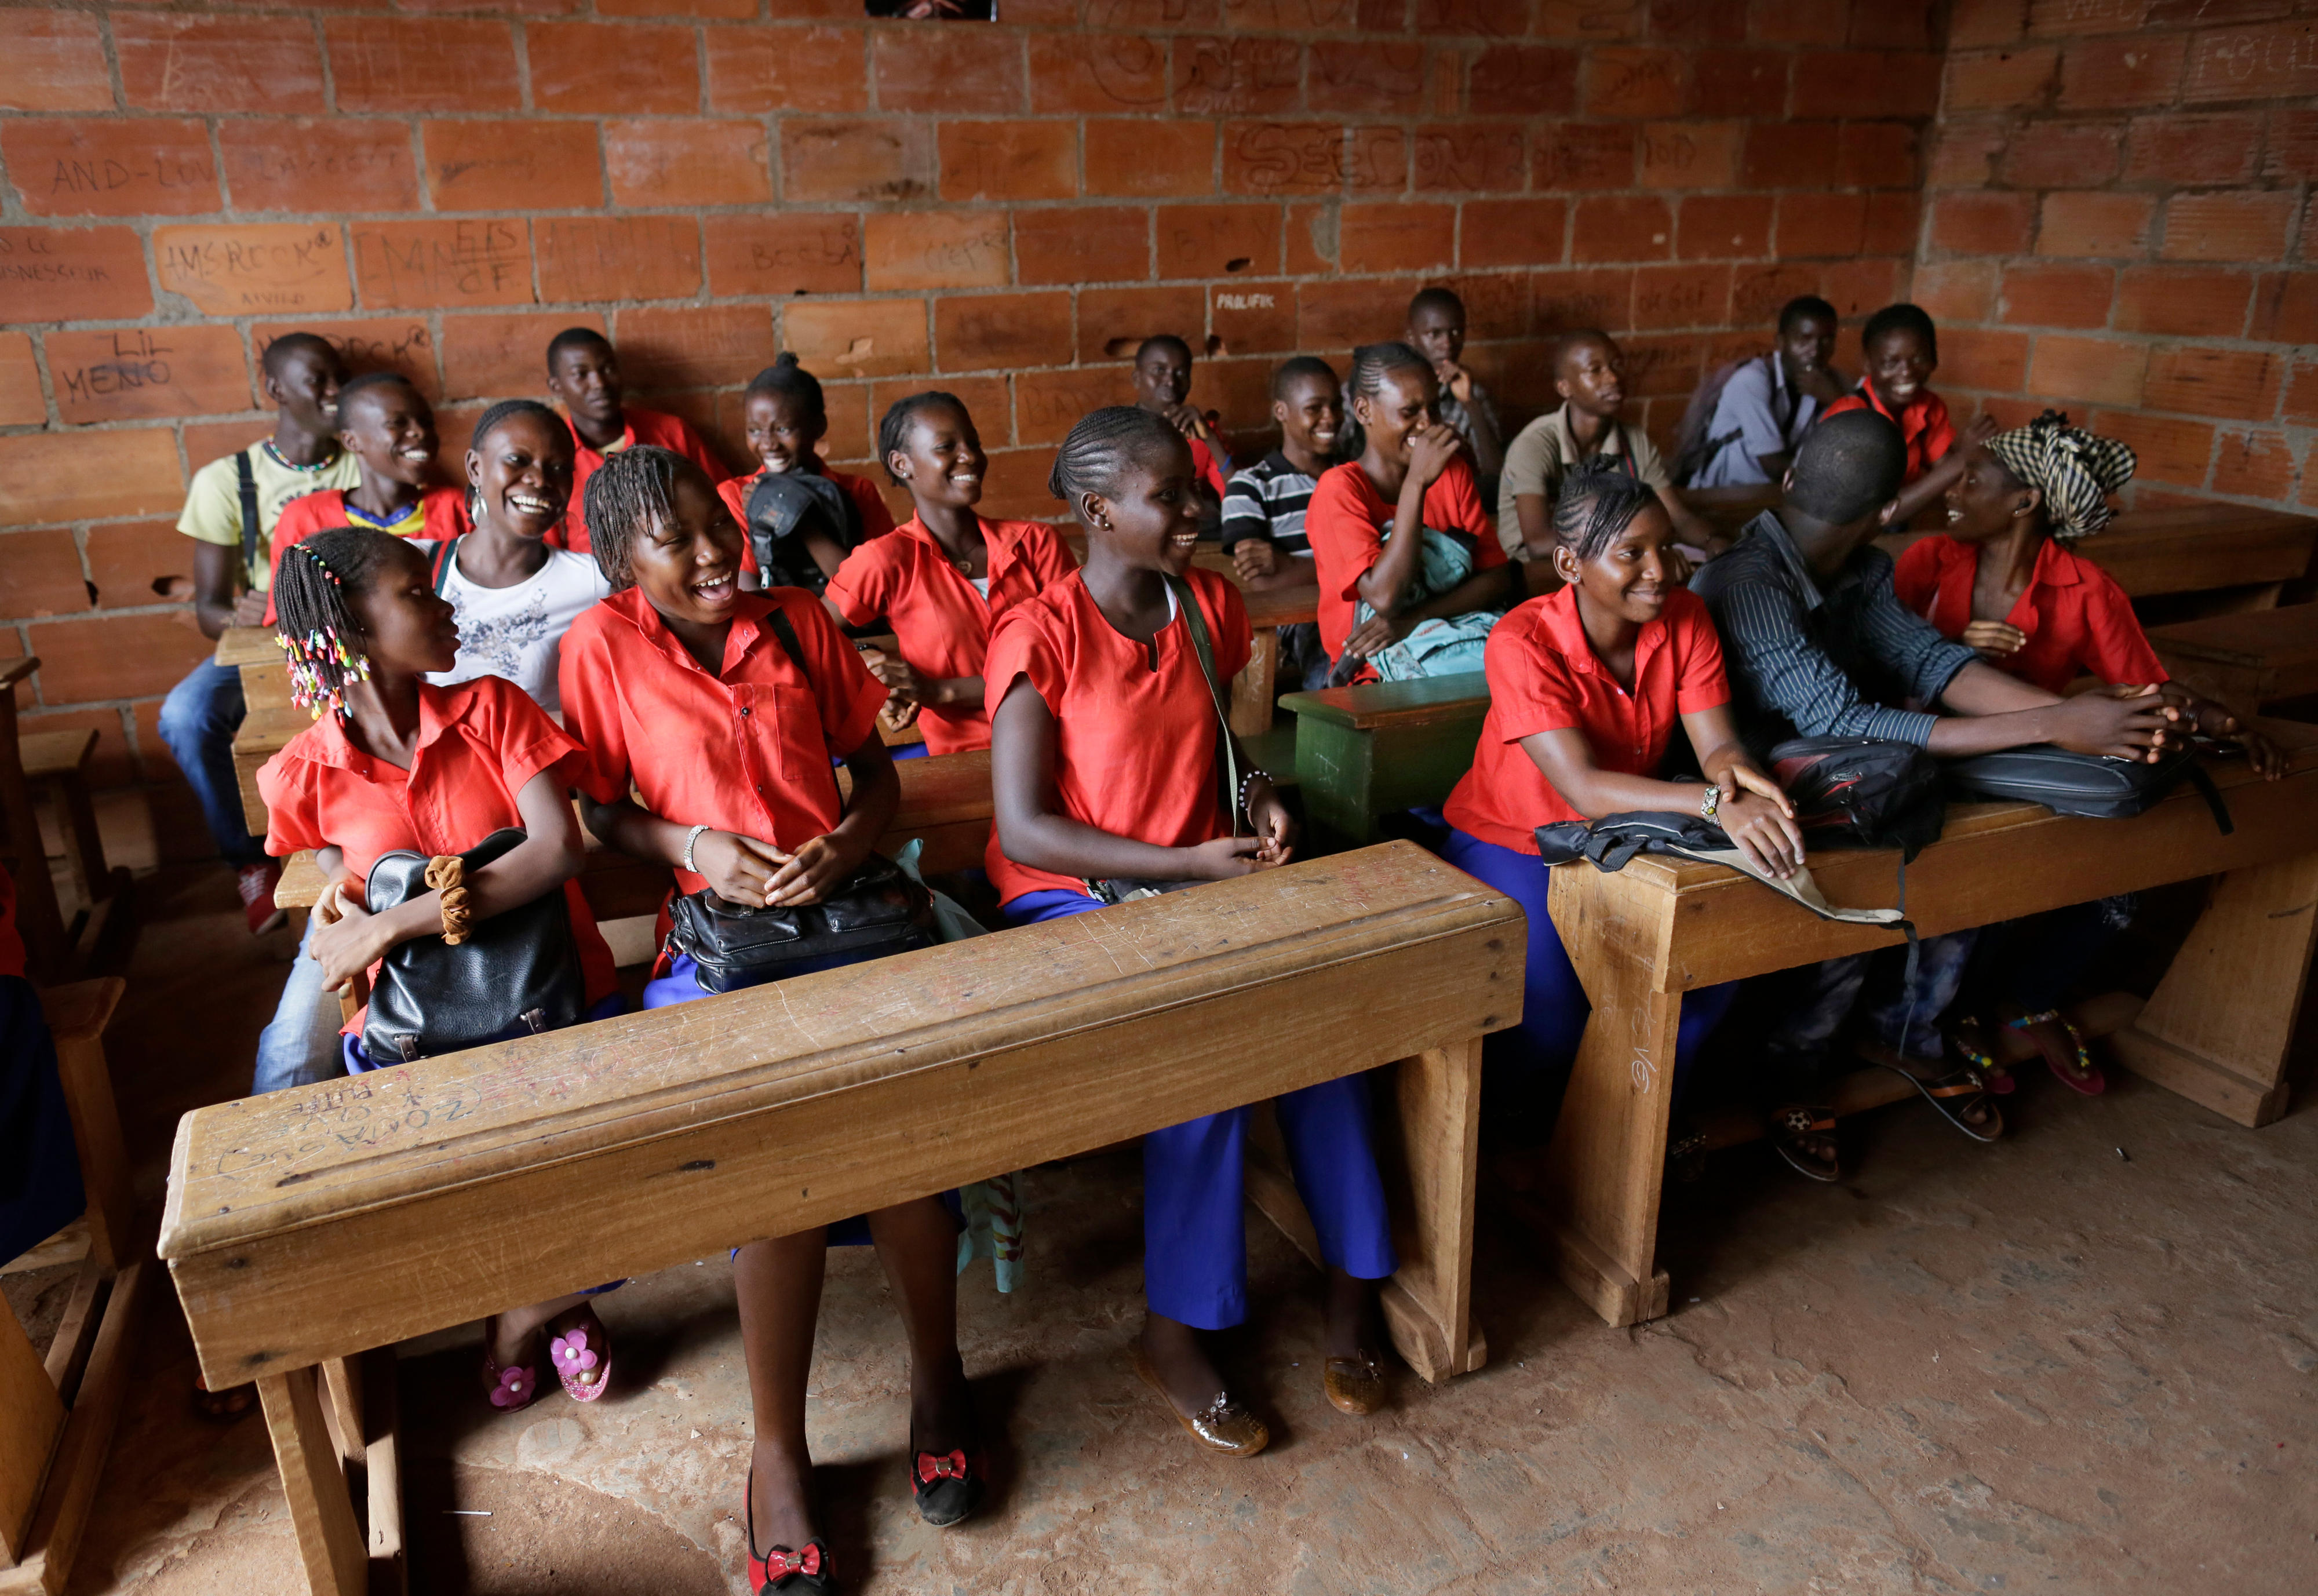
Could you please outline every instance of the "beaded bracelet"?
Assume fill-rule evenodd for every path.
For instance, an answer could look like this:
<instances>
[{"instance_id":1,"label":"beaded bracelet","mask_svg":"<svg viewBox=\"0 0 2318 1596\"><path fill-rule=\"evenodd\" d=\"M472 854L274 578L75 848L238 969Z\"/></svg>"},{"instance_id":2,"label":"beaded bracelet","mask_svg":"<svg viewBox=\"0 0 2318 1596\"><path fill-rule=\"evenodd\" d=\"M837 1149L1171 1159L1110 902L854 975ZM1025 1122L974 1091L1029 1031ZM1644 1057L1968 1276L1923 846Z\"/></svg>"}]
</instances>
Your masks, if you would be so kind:
<instances>
[{"instance_id":1,"label":"beaded bracelet","mask_svg":"<svg viewBox=\"0 0 2318 1596\"><path fill-rule=\"evenodd\" d=\"M1253 824L1253 818L1247 809L1249 793L1254 781L1259 778L1270 781L1271 777L1269 773L1260 768L1251 767L1244 775L1237 795L1238 811Z\"/></svg>"}]
</instances>

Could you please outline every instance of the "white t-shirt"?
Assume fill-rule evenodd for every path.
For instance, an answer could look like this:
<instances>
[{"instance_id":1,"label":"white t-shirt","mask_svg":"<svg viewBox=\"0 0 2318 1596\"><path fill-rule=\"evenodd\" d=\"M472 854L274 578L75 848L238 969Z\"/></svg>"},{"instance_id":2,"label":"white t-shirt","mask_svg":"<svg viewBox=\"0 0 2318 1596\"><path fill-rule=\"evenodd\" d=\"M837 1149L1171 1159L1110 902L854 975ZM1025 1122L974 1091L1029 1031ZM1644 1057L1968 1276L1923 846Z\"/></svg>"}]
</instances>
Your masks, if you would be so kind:
<instances>
[{"instance_id":1,"label":"white t-shirt","mask_svg":"<svg viewBox=\"0 0 2318 1596\"><path fill-rule=\"evenodd\" d=\"M429 674L428 681L446 686L488 675L510 679L551 714L560 716L559 669L561 640L574 620L611 591L592 556L550 548L546 563L532 578L508 588L485 587L465 578L454 556L441 587L442 596L454 605L461 636L456 663L451 672ZM413 542L431 560L436 545L431 539Z\"/></svg>"}]
</instances>

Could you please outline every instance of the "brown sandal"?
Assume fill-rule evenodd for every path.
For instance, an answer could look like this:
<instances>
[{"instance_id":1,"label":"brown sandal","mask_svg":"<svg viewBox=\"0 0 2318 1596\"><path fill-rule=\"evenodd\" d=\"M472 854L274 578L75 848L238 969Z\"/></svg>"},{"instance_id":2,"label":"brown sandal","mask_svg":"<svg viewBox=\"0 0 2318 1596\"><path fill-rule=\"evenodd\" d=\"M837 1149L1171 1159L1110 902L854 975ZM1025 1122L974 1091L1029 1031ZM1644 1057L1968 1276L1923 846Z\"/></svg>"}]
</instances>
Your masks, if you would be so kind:
<instances>
[{"instance_id":1,"label":"brown sandal","mask_svg":"<svg viewBox=\"0 0 2318 1596\"><path fill-rule=\"evenodd\" d=\"M2005 1126L2001 1112L1989 1098L1987 1083L1977 1070L1968 1065L1930 1078L1899 1064L1885 1065L1909 1080L1926 1099L1962 1133L1983 1144L2000 1139ZM1979 1110L1979 1124L1974 1124L1971 1116Z\"/></svg>"},{"instance_id":2,"label":"brown sandal","mask_svg":"<svg viewBox=\"0 0 2318 1596\"><path fill-rule=\"evenodd\" d=\"M1791 1167L1805 1177L1824 1183L1837 1183L1841 1174L1835 1134L1837 1124L1832 1108L1825 1106L1790 1105L1773 1113L1769 1124L1775 1148Z\"/></svg>"}]
</instances>

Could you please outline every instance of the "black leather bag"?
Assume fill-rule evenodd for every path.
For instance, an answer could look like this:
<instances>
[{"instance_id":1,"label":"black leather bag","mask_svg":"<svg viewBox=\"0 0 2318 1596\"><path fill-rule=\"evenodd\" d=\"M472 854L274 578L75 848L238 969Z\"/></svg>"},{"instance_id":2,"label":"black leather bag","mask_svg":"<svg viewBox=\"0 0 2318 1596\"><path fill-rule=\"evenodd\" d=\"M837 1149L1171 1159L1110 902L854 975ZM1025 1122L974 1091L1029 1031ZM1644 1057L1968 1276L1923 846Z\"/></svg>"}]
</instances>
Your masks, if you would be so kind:
<instances>
[{"instance_id":1,"label":"black leather bag","mask_svg":"<svg viewBox=\"0 0 2318 1596\"><path fill-rule=\"evenodd\" d=\"M2109 819L2130 818L2149 809L2185 779L2193 782L2206 798L2223 836L2234 829L2224 802L2202 767L2194 748L2179 745L2155 763L2077 753L2050 744L2009 749L1949 763L1946 775L1950 786L1962 797L2026 801L2044 805L2062 815Z\"/></svg>"},{"instance_id":2,"label":"black leather bag","mask_svg":"<svg viewBox=\"0 0 2318 1596\"><path fill-rule=\"evenodd\" d=\"M719 994L780 979L811 962L842 954L866 959L930 946L936 940L930 894L917 879L881 855L873 854L820 903L799 907L753 908L732 902L706 889L678 898L673 905L670 941L696 964L696 980L704 991Z\"/></svg>"},{"instance_id":3,"label":"black leather bag","mask_svg":"<svg viewBox=\"0 0 2318 1596\"><path fill-rule=\"evenodd\" d=\"M1768 754L1772 773L1788 795L1809 847L1899 847L1908 861L1939 836L1945 818L1939 765L1926 750L1906 743L1864 738L1828 736L1790 740L1774 746Z\"/></svg>"},{"instance_id":4,"label":"black leather bag","mask_svg":"<svg viewBox=\"0 0 2318 1596\"><path fill-rule=\"evenodd\" d=\"M758 564L761 587L799 586L817 595L824 592L829 578L804 545L804 533L817 529L848 552L861 542L858 512L838 484L817 473L794 471L759 476L746 500L746 533Z\"/></svg>"},{"instance_id":5,"label":"black leather bag","mask_svg":"<svg viewBox=\"0 0 2318 1596\"><path fill-rule=\"evenodd\" d=\"M577 1024L586 1012L586 995L564 890L559 886L529 902L473 923L464 941L454 946L431 935L400 944L386 955L373 987L363 1041L372 1061L382 1066L461 1051L513 1033L539 1033ZM384 912L427 892L427 856L398 850L380 857L368 874L364 901L372 913ZM469 876L526 841L526 831L507 827L460 856Z\"/></svg>"}]
</instances>

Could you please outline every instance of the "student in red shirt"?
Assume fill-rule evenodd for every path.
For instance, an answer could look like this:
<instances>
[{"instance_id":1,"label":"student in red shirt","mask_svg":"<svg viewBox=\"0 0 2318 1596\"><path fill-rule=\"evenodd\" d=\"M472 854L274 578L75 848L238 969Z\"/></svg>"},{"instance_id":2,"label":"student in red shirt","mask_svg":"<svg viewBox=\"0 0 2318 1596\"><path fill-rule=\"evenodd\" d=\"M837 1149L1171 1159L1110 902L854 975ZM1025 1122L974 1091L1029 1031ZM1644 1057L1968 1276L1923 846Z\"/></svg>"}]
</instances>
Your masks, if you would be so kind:
<instances>
[{"instance_id":1,"label":"student in red shirt","mask_svg":"<svg viewBox=\"0 0 2318 1596\"><path fill-rule=\"evenodd\" d=\"M440 446L432 408L409 381L399 373L381 372L355 376L338 390L339 443L359 463L362 481L353 489L324 489L287 503L272 539L271 569L278 574L284 551L318 530L345 525L369 527L408 538L441 541L463 534L470 526L465 494L457 488L427 485ZM265 623L274 625L276 616L269 601Z\"/></svg>"},{"instance_id":2,"label":"student in red shirt","mask_svg":"<svg viewBox=\"0 0 2318 1596\"><path fill-rule=\"evenodd\" d=\"M1124 407L1099 409L1075 425L1062 447L1049 484L1087 529L1090 562L1002 617L990 641L985 678L999 696L992 719L994 826L986 864L1008 919L1025 924L1101 909L1091 883L1112 897L1234 877L1289 861L1295 826L1266 776L1252 769L1232 799L1253 835L1241 836L1221 794L1219 694L1252 653L1249 623L1234 585L1190 564L1199 528L1194 467L1186 443L1163 417ZM1269 1442L1264 1423L1230 1396L1199 1334L1241 1323L1246 1315L1242 1158L1247 1109L1212 1115L1144 1137L1146 1322L1135 1355L1137 1369L1202 1447L1232 1456L1253 1456ZM1275 1106L1329 1268L1324 1392L1341 1411L1366 1414L1381 1402L1384 1384L1370 1331L1371 1285L1396 1268L1369 1132L1367 1083L1354 1076L1281 1096ZM1212 685L1198 659L1202 635L1213 658Z\"/></svg>"},{"instance_id":3,"label":"student in red shirt","mask_svg":"<svg viewBox=\"0 0 2318 1596\"><path fill-rule=\"evenodd\" d=\"M1565 479L1554 505L1552 568L1565 586L1516 607L1492 632L1486 651L1490 704L1472 766L1442 807L1451 829L1442 856L1521 902L1530 926L1522 1023L1485 1041L1486 1121L1505 1143L1532 1146L1547 1141L1591 1008L1549 909L1548 876L1533 832L1542 825L1635 811L1706 814L1758 865L1783 877L1803 861L1803 847L1789 801L1738 741L1718 639L1703 601L1677 584L1676 531L1653 488L1613 465L1581 469ZM1685 994L1674 1069L1676 1081L1737 991L1736 982ZM1667 753L1678 721L1706 774L1706 784L1671 776Z\"/></svg>"},{"instance_id":4,"label":"student in red shirt","mask_svg":"<svg viewBox=\"0 0 2318 1596\"><path fill-rule=\"evenodd\" d=\"M314 849L328 878L309 949L331 989L377 965L395 946L453 930L441 891L430 891L378 914L365 909L365 880L381 856L402 849L436 856L472 850L499 829L520 828L526 840L464 879L466 919L479 922L554 892L564 896L591 1020L620 1010L612 955L577 884L585 848L567 793L580 749L516 685L493 677L439 688L424 677L453 668L459 640L451 605L435 594L426 560L408 541L369 528L318 532L283 560L276 593L294 700L318 718L264 766L256 778L270 817L266 849L276 857ZM608 1287L500 1314L486 1323L483 1383L493 1407L516 1412L535 1400L543 1350L575 1400L594 1401L608 1385L611 1349L588 1299ZM368 1056L358 1014L341 1040L349 1073L397 1063Z\"/></svg>"},{"instance_id":5,"label":"student in red shirt","mask_svg":"<svg viewBox=\"0 0 2318 1596\"><path fill-rule=\"evenodd\" d=\"M1406 345L1370 345L1356 353L1350 389L1365 442L1361 459L1331 469L1318 479L1304 523L1321 588L1318 617L1322 644L1345 680L1354 661L1369 661L1361 679L1442 674L1476 668L1477 645L1496 616L1521 597L1519 569L1510 565L1480 496L1460 436L1435 418L1438 382L1432 363ZM1398 527L1419 528L1425 535L1406 538L1392 535ZM1455 624L1417 634L1432 621Z\"/></svg>"},{"instance_id":6,"label":"student in red shirt","mask_svg":"<svg viewBox=\"0 0 2318 1596\"><path fill-rule=\"evenodd\" d=\"M898 655L865 649L862 659L892 693L885 710L889 724L919 724L926 740L915 751L936 755L990 746L982 669L992 630L1007 611L1075 569L1075 560L1054 528L1039 522L987 520L977 514L988 462L964 402L947 392L929 391L903 398L889 408L879 426L879 449L890 476L911 493L916 514L894 536L875 539L852 551L830 583L823 600L843 623L863 628L882 616L896 634Z\"/></svg>"},{"instance_id":7,"label":"student in red shirt","mask_svg":"<svg viewBox=\"0 0 2318 1596\"><path fill-rule=\"evenodd\" d=\"M1962 471L1962 453L1995 433L1995 422L1984 413L1969 423L1959 439L1944 399L1927 387L1938 360L1936 328L1929 315L1911 303L1901 302L1882 308L1869 318L1861 333L1864 369L1856 390L1826 407L1820 420L1852 410L1871 409L1900 427L1906 450L1906 470L1889 525L1906 526L1918 512L1937 500Z\"/></svg>"},{"instance_id":8,"label":"student in red shirt","mask_svg":"<svg viewBox=\"0 0 2318 1596\"><path fill-rule=\"evenodd\" d=\"M800 366L794 353L785 353L753 378L744 394L743 416L749 446L761 464L756 475L721 482L717 490L744 531L743 578L751 587L799 586L821 593L849 551L894 529L894 523L880 492L867 479L834 470L822 462L816 448L828 428L824 399L819 381ZM771 543L770 528L751 528L749 506L756 489L775 477L787 480L811 495L815 512L801 517L792 531L801 545L780 560L780 569L768 580L759 569L759 537Z\"/></svg>"},{"instance_id":9,"label":"student in red shirt","mask_svg":"<svg viewBox=\"0 0 2318 1596\"><path fill-rule=\"evenodd\" d=\"M1133 376L1137 407L1167 419L1188 440L1197 480L1216 496L1212 511L1217 519L1232 467L1230 456L1210 417L1188 402L1193 358L1189 343L1174 334L1160 334L1146 338L1135 353Z\"/></svg>"},{"instance_id":10,"label":"student in red shirt","mask_svg":"<svg viewBox=\"0 0 2318 1596\"><path fill-rule=\"evenodd\" d=\"M674 869L678 893L709 888L732 902L768 907L812 903L860 866L895 812L900 785L874 722L885 695L818 600L793 587L750 594L739 586L742 532L704 472L677 454L644 445L609 461L590 485L586 510L593 551L615 593L573 623L562 649L562 695L567 723L588 749L578 779L589 829L614 847ZM827 1590L829 1549L817 1533L804 1420L826 1244L874 1241L897 1296L911 1342L912 1485L921 1514L937 1525L958 1522L978 1503L984 1480L956 1338L956 1215L940 1197L897 1204L843 1224L750 1243L736 1251L734 1273L756 1425L745 1505L750 1588ZM665 945L643 1000L651 1009L705 997L689 957ZM831 766L839 755L854 778L850 801L841 798Z\"/></svg>"},{"instance_id":11,"label":"student in red shirt","mask_svg":"<svg viewBox=\"0 0 2318 1596\"><path fill-rule=\"evenodd\" d=\"M575 513L582 507L587 481L608 456L640 444L667 448L695 462L716 484L731 475L714 450L687 421L671 415L624 403L624 384L612 345L603 335L583 326L560 331L551 341L546 354L549 393L563 407L575 439L575 468L571 504ZM551 543L588 553L588 531L581 514L571 514Z\"/></svg>"}]
</instances>

